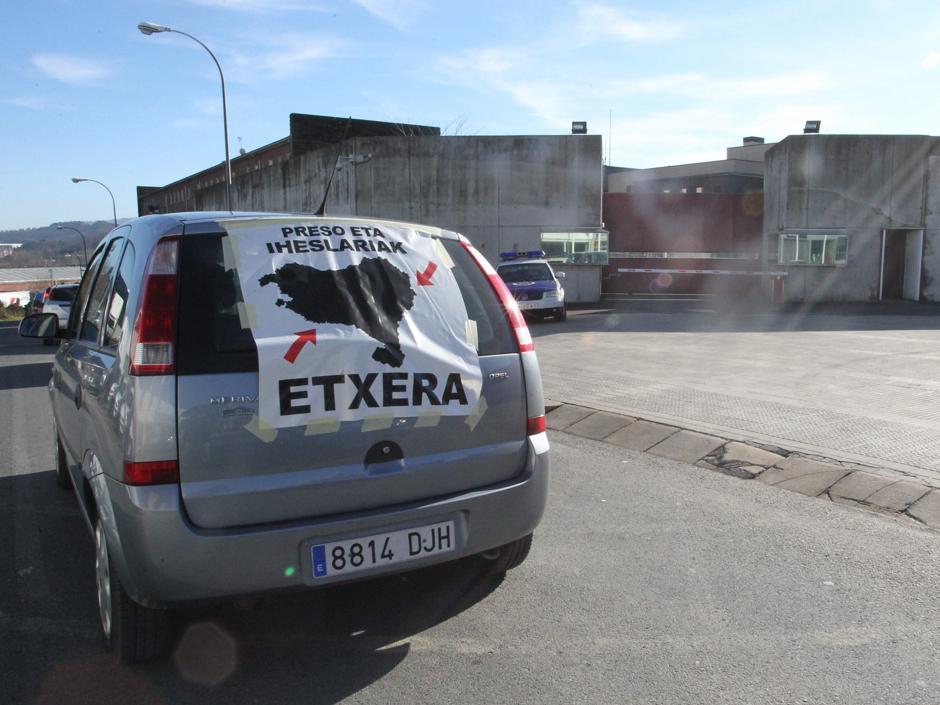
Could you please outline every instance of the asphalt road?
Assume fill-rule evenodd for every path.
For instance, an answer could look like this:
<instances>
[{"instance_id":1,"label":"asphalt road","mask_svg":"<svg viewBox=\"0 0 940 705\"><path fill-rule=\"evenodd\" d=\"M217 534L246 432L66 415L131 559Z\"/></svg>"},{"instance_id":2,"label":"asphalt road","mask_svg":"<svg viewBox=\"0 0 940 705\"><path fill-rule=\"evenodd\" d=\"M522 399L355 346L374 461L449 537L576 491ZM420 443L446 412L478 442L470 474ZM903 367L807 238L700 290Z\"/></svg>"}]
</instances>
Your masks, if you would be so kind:
<instances>
[{"instance_id":1,"label":"asphalt road","mask_svg":"<svg viewBox=\"0 0 940 705\"><path fill-rule=\"evenodd\" d=\"M649 301L633 297L610 307L572 310L565 325L548 322L531 325L546 382L546 395L552 399L640 417L724 437L759 442L872 467L885 474L909 476L940 488L940 304L831 305L806 311L791 308L778 311L738 310L711 299Z\"/></svg>"},{"instance_id":2,"label":"asphalt road","mask_svg":"<svg viewBox=\"0 0 940 705\"><path fill-rule=\"evenodd\" d=\"M554 471L550 507L528 562L500 584L480 577L477 564L470 561L346 587L278 598L256 611L228 607L187 612L180 621L184 635L173 658L135 668L117 667L103 652L97 633L91 537L84 529L73 497L54 486L45 381L51 349L14 338L12 329L0 331L0 703L240 704L245 703L690 703L937 703L940 693L940 536L890 519L562 434L552 434Z\"/></svg>"}]
</instances>

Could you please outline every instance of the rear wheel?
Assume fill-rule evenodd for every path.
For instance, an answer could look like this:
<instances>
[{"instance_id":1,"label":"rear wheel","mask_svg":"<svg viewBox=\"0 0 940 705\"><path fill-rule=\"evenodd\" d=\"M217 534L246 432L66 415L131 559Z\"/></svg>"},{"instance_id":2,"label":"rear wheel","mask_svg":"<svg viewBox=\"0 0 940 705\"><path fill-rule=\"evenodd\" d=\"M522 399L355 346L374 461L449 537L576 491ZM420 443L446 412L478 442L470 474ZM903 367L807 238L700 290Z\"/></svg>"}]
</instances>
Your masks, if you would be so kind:
<instances>
[{"instance_id":1,"label":"rear wheel","mask_svg":"<svg viewBox=\"0 0 940 705\"><path fill-rule=\"evenodd\" d=\"M533 535L530 534L500 547L494 551L484 553L483 557L489 561L485 572L490 575L500 575L519 566L526 560L532 546ZM490 553L496 553L495 557L491 558Z\"/></svg>"},{"instance_id":2,"label":"rear wheel","mask_svg":"<svg viewBox=\"0 0 940 705\"><path fill-rule=\"evenodd\" d=\"M99 518L95 525L96 584L100 621L106 647L119 663L128 664L150 660L161 655L169 645L169 615L167 611L148 608L136 603L127 595L111 563L103 524Z\"/></svg>"},{"instance_id":3,"label":"rear wheel","mask_svg":"<svg viewBox=\"0 0 940 705\"><path fill-rule=\"evenodd\" d=\"M60 488L68 490L72 490L72 484L70 478L65 453L58 435L56 432L55 443L56 465L55 469L56 481Z\"/></svg>"}]
</instances>

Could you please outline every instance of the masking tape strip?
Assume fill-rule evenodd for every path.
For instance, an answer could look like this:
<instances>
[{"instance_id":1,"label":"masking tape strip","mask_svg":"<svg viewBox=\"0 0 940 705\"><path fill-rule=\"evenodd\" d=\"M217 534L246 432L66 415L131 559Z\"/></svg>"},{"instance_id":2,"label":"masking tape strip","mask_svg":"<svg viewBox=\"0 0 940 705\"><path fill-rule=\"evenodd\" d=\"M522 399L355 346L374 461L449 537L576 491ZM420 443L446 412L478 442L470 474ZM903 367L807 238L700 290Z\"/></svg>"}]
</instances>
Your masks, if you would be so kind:
<instances>
[{"instance_id":1,"label":"masking tape strip","mask_svg":"<svg viewBox=\"0 0 940 705\"><path fill-rule=\"evenodd\" d=\"M479 351L478 328L476 321L469 319L466 322L466 340L475 350Z\"/></svg>"},{"instance_id":2,"label":"masking tape strip","mask_svg":"<svg viewBox=\"0 0 940 705\"><path fill-rule=\"evenodd\" d=\"M395 418L392 414L385 416L380 416L364 419L362 425L361 431L366 432L390 428Z\"/></svg>"},{"instance_id":3,"label":"masking tape strip","mask_svg":"<svg viewBox=\"0 0 940 705\"><path fill-rule=\"evenodd\" d=\"M434 238L433 243L433 247L441 263L449 269L454 269L455 264L453 260L447 251L440 239Z\"/></svg>"},{"instance_id":4,"label":"masking tape strip","mask_svg":"<svg viewBox=\"0 0 940 705\"><path fill-rule=\"evenodd\" d=\"M253 305L242 302L237 302L237 311L241 328L245 329L249 329L256 326L257 320L255 309Z\"/></svg>"},{"instance_id":5,"label":"masking tape strip","mask_svg":"<svg viewBox=\"0 0 940 705\"><path fill-rule=\"evenodd\" d=\"M237 242L230 236L221 238L223 259L224 267L226 271L236 270L240 261Z\"/></svg>"},{"instance_id":6,"label":"masking tape strip","mask_svg":"<svg viewBox=\"0 0 940 705\"><path fill-rule=\"evenodd\" d=\"M481 396L474 412L465 419L465 423L470 427L471 431L473 431L485 413L488 407L485 397Z\"/></svg>"},{"instance_id":7,"label":"masking tape strip","mask_svg":"<svg viewBox=\"0 0 940 705\"><path fill-rule=\"evenodd\" d=\"M441 420L441 415L433 412L426 412L418 416L413 428L429 428L438 426Z\"/></svg>"},{"instance_id":8,"label":"masking tape strip","mask_svg":"<svg viewBox=\"0 0 940 705\"><path fill-rule=\"evenodd\" d=\"M278 430L255 414L248 423L243 428L251 433L265 443L270 443L274 441L278 434Z\"/></svg>"},{"instance_id":9,"label":"masking tape strip","mask_svg":"<svg viewBox=\"0 0 940 705\"><path fill-rule=\"evenodd\" d=\"M322 434L335 433L339 430L341 423L339 419L314 419L307 423L304 434L305 436L322 435Z\"/></svg>"}]
</instances>

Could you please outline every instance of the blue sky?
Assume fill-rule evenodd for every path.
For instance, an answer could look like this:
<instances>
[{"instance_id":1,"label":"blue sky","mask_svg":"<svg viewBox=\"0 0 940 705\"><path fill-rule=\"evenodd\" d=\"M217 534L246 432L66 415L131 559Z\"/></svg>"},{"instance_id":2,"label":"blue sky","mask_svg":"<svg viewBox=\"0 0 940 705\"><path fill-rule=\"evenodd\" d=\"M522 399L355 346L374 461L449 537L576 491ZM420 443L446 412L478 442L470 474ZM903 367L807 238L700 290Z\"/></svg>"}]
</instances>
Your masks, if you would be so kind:
<instances>
[{"instance_id":1,"label":"blue sky","mask_svg":"<svg viewBox=\"0 0 940 705\"><path fill-rule=\"evenodd\" d=\"M620 166L652 166L723 158L725 149L749 134L776 140L801 130L805 119L820 119L827 133L940 133L940 4L933 2L803 2L771 3L583 0L579 2L382 0L157 0L150 2L91 0L42 0L34 3L6 3L0 39L0 118L3 161L0 170L0 229L111 217L108 195L95 184L72 184L72 175L102 180L114 190L119 218L136 215L135 186L162 185L222 160L223 151L218 76L210 58L199 46L178 35L141 36L135 25L144 19L193 33L213 49L226 72L232 149L252 149L287 135L290 111L439 125L449 134L564 134L573 120L587 120L591 132L607 135L609 111L613 111L611 162Z\"/></svg>"}]
</instances>

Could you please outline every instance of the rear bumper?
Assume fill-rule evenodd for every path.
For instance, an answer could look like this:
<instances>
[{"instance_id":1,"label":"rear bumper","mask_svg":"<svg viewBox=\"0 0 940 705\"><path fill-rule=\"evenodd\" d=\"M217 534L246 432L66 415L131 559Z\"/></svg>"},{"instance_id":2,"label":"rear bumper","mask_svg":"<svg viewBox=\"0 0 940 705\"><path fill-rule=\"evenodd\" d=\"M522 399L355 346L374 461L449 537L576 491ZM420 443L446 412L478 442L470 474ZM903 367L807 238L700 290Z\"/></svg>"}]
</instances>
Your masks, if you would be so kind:
<instances>
[{"instance_id":1,"label":"rear bumper","mask_svg":"<svg viewBox=\"0 0 940 705\"><path fill-rule=\"evenodd\" d=\"M408 570L486 551L531 533L542 518L547 498L549 459L547 435L543 433L529 438L530 451L524 472L509 482L451 496L362 513L258 527L217 530L199 529L187 521L176 485L132 487L101 475L100 482L105 483L102 513L118 574L132 599L149 606L167 606L303 587L316 587ZM435 523L450 519L455 521L457 551L335 578L314 579L309 545Z\"/></svg>"}]
</instances>

